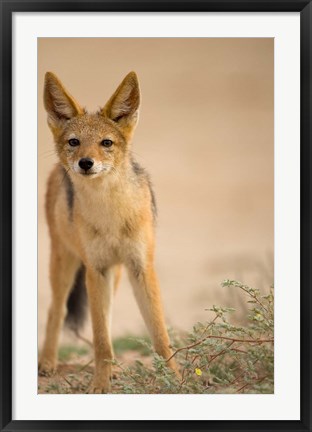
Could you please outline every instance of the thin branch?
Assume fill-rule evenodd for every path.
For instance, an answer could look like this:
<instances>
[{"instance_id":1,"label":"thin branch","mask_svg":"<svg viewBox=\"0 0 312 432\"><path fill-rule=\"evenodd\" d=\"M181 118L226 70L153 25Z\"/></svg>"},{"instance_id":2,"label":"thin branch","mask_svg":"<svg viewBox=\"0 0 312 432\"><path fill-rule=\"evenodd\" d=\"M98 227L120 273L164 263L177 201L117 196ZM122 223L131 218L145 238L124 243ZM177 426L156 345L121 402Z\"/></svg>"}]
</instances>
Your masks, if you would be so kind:
<instances>
[{"instance_id":1,"label":"thin branch","mask_svg":"<svg viewBox=\"0 0 312 432\"><path fill-rule=\"evenodd\" d=\"M249 383L248 383L243 386L237 390L236 389L236 393L237 393L241 391L248 386L252 385L256 382L259 383L261 382L269 376L267 375L264 376L255 380L253 381L255 382Z\"/></svg>"},{"instance_id":2,"label":"thin branch","mask_svg":"<svg viewBox=\"0 0 312 432\"><path fill-rule=\"evenodd\" d=\"M64 376L60 373L57 374L60 376L69 386L70 384L71 389L72 388L74 387L70 381Z\"/></svg>"},{"instance_id":3,"label":"thin branch","mask_svg":"<svg viewBox=\"0 0 312 432\"><path fill-rule=\"evenodd\" d=\"M219 315L216 315L212 321L206 326L201 335L202 338L206 332L215 322L219 317Z\"/></svg>"},{"instance_id":4,"label":"thin branch","mask_svg":"<svg viewBox=\"0 0 312 432\"><path fill-rule=\"evenodd\" d=\"M247 354L247 351L236 348L231 348L231 351L233 351L241 353Z\"/></svg>"},{"instance_id":5,"label":"thin branch","mask_svg":"<svg viewBox=\"0 0 312 432\"><path fill-rule=\"evenodd\" d=\"M240 374L233 380L229 383L229 385L233 385L235 383L245 374L245 370ZM253 366L257 363L259 359L257 359L252 363L253 365Z\"/></svg>"},{"instance_id":6,"label":"thin branch","mask_svg":"<svg viewBox=\"0 0 312 432\"><path fill-rule=\"evenodd\" d=\"M249 291L245 288L243 287L245 286L241 285L238 287L240 288L254 299L265 311L271 315L269 311L263 304L256 295Z\"/></svg>"},{"instance_id":7,"label":"thin branch","mask_svg":"<svg viewBox=\"0 0 312 432\"><path fill-rule=\"evenodd\" d=\"M193 344L183 347L177 349L166 361L168 362L179 352L184 350L193 348L194 347L199 345L208 339L221 339L235 342L248 343L257 344L268 343L272 343L274 342L274 338L268 339L238 339L229 337L221 336L209 335Z\"/></svg>"},{"instance_id":8,"label":"thin branch","mask_svg":"<svg viewBox=\"0 0 312 432\"><path fill-rule=\"evenodd\" d=\"M225 353L235 342L236 341L231 341L231 343L221 351L218 353L214 355L212 355L209 361L208 366L209 367L212 361L216 359L218 357Z\"/></svg>"},{"instance_id":9,"label":"thin branch","mask_svg":"<svg viewBox=\"0 0 312 432\"><path fill-rule=\"evenodd\" d=\"M122 367L120 363L116 363L116 366L127 376L140 385L144 387L145 387L146 384L143 380L143 382L139 380L135 377L132 374Z\"/></svg>"},{"instance_id":10,"label":"thin branch","mask_svg":"<svg viewBox=\"0 0 312 432\"><path fill-rule=\"evenodd\" d=\"M92 359L84 365L79 369L78 369L77 373L79 373L86 369L92 362L93 364L94 359Z\"/></svg>"}]
</instances>

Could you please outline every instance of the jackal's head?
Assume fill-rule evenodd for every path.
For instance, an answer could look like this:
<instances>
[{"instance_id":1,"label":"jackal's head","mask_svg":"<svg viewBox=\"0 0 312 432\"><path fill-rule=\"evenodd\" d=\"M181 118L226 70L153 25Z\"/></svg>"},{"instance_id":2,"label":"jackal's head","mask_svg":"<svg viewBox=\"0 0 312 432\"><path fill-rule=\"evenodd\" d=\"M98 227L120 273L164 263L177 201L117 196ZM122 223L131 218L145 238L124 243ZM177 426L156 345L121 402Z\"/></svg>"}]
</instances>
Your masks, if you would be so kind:
<instances>
[{"instance_id":1,"label":"jackal's head","mask_svg":"<svg viewBox=\"0 0 312 432\"><path fill-rule=\"evenodd\" d=\"M128 155L130 143L138 120L138 112L140 100L139 84L135 73L131 72L127 75L104 107L96 113L87 113L67 91L57 77L52 72L47 72L45 78L44 103L48 116L48 123L54 137L58 155L62 164L74 174L78 176L88 176L92 178L112 172L116 172L129 160Z\"/></svg>"}]
</instances>

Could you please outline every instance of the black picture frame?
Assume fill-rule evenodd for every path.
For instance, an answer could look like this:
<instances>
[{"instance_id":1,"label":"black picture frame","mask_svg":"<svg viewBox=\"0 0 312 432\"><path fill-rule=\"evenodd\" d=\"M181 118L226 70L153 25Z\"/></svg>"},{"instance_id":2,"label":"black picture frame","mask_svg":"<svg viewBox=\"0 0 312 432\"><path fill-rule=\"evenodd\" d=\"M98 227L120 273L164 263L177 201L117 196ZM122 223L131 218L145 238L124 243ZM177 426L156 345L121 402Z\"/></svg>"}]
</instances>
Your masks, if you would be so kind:
<instances>
[{"instance_id":1,"label":"black picture frame","mask_svg":"<svg viewBox=\"0 0 312 432\"><path fill-rule=\"evenodd\" d=\"M0 402L1 406L1 431L35 430L54 431L142 430L190 430L229 431L233 430L278 431L294 430L299 431L312 431L311 412L311 272L311 166L311 67L312 9L311 0L182 0L156 1L128 0L94 0L89 2L84 0L66 1L23 0L19 1L0 0L1 26L1 89L0 93L1 113L0 120L1 142L0 148L1 178L1 230L0 268L1 286L0 294L1 346ZM300 270L301 293L300 298L301 316L300 320L301 332L300 338L301 348L301 413L299 421L56 421L12 421L12 251L12 84L12 17L14 12L95 12L97 11L131 12L300 12L301 51L300 55L301 77L301 150L300 171L301 169L300 208L301 215L300 248L301 255Z\"/></svg>"}]
</instances>

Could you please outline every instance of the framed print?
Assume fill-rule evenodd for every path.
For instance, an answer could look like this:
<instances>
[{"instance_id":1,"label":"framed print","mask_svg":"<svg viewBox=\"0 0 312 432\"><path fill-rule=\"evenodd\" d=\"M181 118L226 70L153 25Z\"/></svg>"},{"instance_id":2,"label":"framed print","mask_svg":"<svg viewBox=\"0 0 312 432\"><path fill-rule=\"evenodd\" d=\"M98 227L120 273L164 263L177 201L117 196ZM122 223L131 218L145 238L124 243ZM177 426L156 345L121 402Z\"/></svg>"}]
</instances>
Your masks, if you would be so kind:
<instances>
[{"instance_id":1,"label":"framed print","mask_svg":"<svg viewBox=\"0 0 312 432\"><path fill-rule=\"evenodd\" d=\"M210 1L198 2L27 2L2 1L1 159L1 328L1 430L156 430L161 429L206 430L311 430L310 328L310 158L311 1Z\"/></svg>"}]
</instances>

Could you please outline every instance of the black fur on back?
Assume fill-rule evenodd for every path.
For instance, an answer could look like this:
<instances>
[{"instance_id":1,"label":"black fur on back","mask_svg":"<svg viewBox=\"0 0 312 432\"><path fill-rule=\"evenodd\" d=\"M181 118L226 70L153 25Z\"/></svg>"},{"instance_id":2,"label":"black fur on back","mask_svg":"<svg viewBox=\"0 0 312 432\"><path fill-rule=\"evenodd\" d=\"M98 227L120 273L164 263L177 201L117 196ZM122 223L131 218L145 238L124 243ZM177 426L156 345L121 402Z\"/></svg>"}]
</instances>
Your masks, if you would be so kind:
<instances>
[{"instance_id":1,"label":"black fur on back","mask_svg":"<svg viewBox=\"0 0 312 432\"><path fill-rule=\"evenodd\" d=\"M138 163L133 159L131 159L131 163L133 171L138 178L142 178L146 181L150 191L151 199L151 207L154 220L154 222L156 221L157 213L157 207L156 200L150 177L146 170Z\"/></svg>"},{"instance_id":2,"label":"black fur on back","mask_svg":"<svg viewBox=\"0 0 312 432\"><path fill-rule=\"evenodd\" d=\"M73 286L67 301L67 315L65 319L65 325L75 332L77 332L83 325L85 321L87 312L87 296L85 280L85 268L82 264L76 274Z\"/></svg>"}]
</instances>

